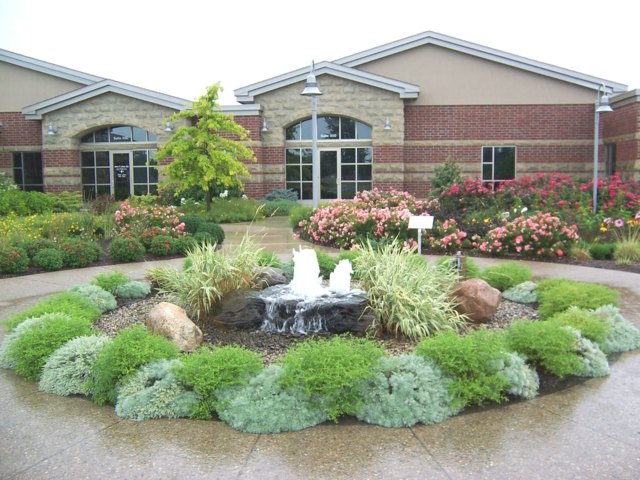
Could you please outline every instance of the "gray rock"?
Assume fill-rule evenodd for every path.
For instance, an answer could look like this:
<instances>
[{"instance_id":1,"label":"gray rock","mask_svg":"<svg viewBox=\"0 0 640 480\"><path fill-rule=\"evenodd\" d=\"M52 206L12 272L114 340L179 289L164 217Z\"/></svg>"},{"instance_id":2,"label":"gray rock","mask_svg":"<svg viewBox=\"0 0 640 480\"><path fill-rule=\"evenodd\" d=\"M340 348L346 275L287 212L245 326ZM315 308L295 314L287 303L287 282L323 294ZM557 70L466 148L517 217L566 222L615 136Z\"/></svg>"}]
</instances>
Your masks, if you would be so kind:
<instances>
[{"instance_id":1,"label":"gray rock","mask_svg":"<svg viewBox=\"0 0 640 480\"><path fill-rule=\"evenodd\" d=\"M256 284L257 288L262 289L276 285L285 284L289 282L282 269L277 268L273 267L260 267L257 271L257 275Z\"/></svg>"},{"instance_id":2,"label":"gray rock","mask_svg":"<svg viewBox=\"0 0 640 480\"><path fill-rule=\"evenodd\" d=\"M211 320L216 327L226 328L257 329L261 324L265 314L265 301L259 298L260 290L240 289L225 295L219 303Z\"/></svg>"}]
</instances>

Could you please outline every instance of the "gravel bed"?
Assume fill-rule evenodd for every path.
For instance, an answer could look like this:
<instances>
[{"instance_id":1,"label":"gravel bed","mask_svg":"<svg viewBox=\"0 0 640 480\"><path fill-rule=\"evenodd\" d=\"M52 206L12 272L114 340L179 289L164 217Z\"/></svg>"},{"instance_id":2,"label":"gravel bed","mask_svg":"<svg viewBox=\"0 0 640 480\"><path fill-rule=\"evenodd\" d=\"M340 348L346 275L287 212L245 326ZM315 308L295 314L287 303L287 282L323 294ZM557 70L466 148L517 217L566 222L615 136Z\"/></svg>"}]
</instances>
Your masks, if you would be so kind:
<instances>
[{"instance_id":1,"label":"gravel bed","mask_svg":"<svg viewBox=\"0 0 640 480\"><path fill-rule=\"evenodd\" d=\"M240 345L259 353L267 364L271 363L279 358L291 347L297 343L312 338L327 338L328 334L307 335L275 334L259 331L232 329L220 329L208 325L199 325L203 331L204 343L217 346L234 345ZM158 303L169 300L166 296L156 295L137 301L130 301L103 315L93 325L112 337L120 330L134 324L144 324L148 312ZM504 328L515 320L523 318L538 319L537 312L534 307L509 301L503 300L491 321L485 325L489 328L496 329ZM396 338L386 335L376 337L390 354L394 355L411 352L415 346L417 342L402 338Z\"/></svg>"}]
</instances>

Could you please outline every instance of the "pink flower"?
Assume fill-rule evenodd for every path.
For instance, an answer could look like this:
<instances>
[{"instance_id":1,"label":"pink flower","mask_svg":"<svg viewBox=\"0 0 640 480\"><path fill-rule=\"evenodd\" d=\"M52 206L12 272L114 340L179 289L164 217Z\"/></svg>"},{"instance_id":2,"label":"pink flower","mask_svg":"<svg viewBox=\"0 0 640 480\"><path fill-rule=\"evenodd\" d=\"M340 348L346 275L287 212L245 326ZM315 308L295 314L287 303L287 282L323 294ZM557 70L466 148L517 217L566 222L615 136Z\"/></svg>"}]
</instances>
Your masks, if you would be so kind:
<instances>
[{"instance_id":1,"label":"pink flower","mask_svg":"<svg viewBox=\"0 0 640 480\"><path fill-rule=\"evenodd\" d=\"M624 226L624 221L621 219L616 219L614 223L615 227L620 228Z\"/></svg>"}]
</instances>

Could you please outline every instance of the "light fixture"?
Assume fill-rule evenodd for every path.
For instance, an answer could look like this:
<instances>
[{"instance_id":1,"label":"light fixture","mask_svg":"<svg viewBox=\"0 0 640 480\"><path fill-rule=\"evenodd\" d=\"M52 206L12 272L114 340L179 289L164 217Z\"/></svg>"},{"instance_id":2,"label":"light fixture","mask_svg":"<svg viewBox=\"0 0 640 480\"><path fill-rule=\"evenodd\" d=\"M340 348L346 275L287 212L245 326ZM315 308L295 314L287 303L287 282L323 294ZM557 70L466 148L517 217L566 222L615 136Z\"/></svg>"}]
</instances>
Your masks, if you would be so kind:
<instances>
[{"instance_id":1,"label":"light fixture","mask_svg":"<svg viewBox=\"0 0 640 480\"><path fill-rule=\"evenodd\" d=\"M389 118L387 117L384 124L383 129L384 130L388 131L392 129L391 123Z\"/></svg>"},{"instance_id":2,"label":"light fixture","mask_svg":"<svg viewBox=\"0 0 640 480\"><path fill-rule=\"evenodd\" d=\"M174 131L175 127L171 122L166 122L163 131L167 133L170 133Z\"/></svg>"},{"instance_id":3,"label":"light fixture","mask_svg":"<svg viewBox=\"0 0 640 480\"><path fill-rule=\"evenodd\" d=\"M594 143L593 166L593 196L592 201L593 213L597 214L598 192L598 172L599 134L599 117L600 113L609 112L613 111L612 107L610 106L608 93L604 84L601 84L598 88L595 104L594 123Z\"/></svg>"},{"instance_id":4,"label":"light fixture","mask_svg":"<svg viewBox=\"0 0 640 480\"><path fill-rule=\"evenodd\" d=\"M314 62L312 61L310 72L307 78L306 83L301 95L311 97L312 129L312 204L313 208L319 207L320 189L320 174L319 157L317 143L318 138L317 119L317 97L322 95L316 80Z\"/></svg>"},{"instance_id":5,"label":"light fixture","mask_svg":"<svg viewBox=\"0 0 640 480\"><path fill-rule=\"evenodd\" d=\"M0 131L2 131L4 127L4 126L0 121Z\"/></svg>"},{"instance_id":6,"label":"light fixture","mask_svg":"<svg viewBox=\"0 0 640 480\"><path fill-rule=\"evenodd\" d=\"M48 126L47 135L52 136L56 135L58 133L58 129L55 127L54 126L52 122L49 122Z\"/></svg>"},{"instance_id":7,"label":"light fixture","mask_svg":"<svg viewBox=\"0 0 640 480\"><path fill-rule=\"evenodd\" d=\"M263 118L262 126L261 128L261 132L265 133L269 131L268 125L266 119L267 118Z\"/></svg>"}]
</instances>

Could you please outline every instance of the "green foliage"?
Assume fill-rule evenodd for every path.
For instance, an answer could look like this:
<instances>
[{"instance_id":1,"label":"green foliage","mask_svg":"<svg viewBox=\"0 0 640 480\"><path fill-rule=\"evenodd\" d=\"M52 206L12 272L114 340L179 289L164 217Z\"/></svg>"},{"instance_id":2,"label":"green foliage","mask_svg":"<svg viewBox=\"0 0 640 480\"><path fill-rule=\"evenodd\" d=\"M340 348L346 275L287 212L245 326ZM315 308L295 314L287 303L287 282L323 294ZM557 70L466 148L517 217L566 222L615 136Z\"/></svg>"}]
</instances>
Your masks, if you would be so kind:
<instances>
[{"instance_id":1,"label":"green foliage","mask_svg":"<svg viewBox=\"0 0 640 480\"><path fill-rule=\"evenodd\" d=\"M604 353L611 353L624 352L640 348L640 331L633 325L623 317L618 308L612 305L605 305L593 311L593 314L604 321L610 328L609 332L603 342L598 344Z\"/></svg>"},{"instance_id":2,"label":"green foliage","mask_svg":"<svg viewBox=\"0 0 640 480\"><path fill-rule=\"evenodd\" d=\"M336 267L338 262L337 258L323 251L315 249L315 250L320 272L320 274L323 279L328 280L331 274Z\"/></svg>"},{"instance_id":3,"label":"green foliage","mask_svg":"<svg viewBox=\"0 0 640 480\"><path fill-rule=\"evenodd\" d=\"M33 259L38 252L44 249L57 248L57 243L47 238L37 238L35 239L27 239L19 243L19 246L23 248L27 253L29 257Z\"/></svg>"},{"instance_id":4,"label":"green foliage","mask_svg":"<svg viewBox=\"0 0 640 480\"><path fill-rule=\"evenodd\" d=\"M214 240L214 244L215 243L219 245L223 243L225 238L225 233L223 229L217 223L211 222L203 222L199 225L197 233L204 232L210 234Z\"/></svg>"},{"instance_id":5,"label":"green foliage","mask_svg":"<svg viewBox=\"0 0 640 480\"><path fill-rule=\"evenodd\" d=\"M264 200L267 201L273 201L284 200L288 201L297 202L298 200L298 194L295 190L289 189L275 189L265 195Z\"/></svg>"},{"instance_id":6,"label":"green foliage","mask_svg":"<svg viewBox=\"0 0 640 480\"><path fill-rule=\"evenodd\" d=\"M535 369L527 365L524 359L519 354L512 352L508 352L505 360L498 363L500 375L507 379L508 385L506 392L511 395L521 397L527 399L532 399L537 395L539 387L539 377Z\"/></svg>"},{"instance_id":7,"label":"green foliage","mask_svg":"<svg viewBox=\"0 0 640 480\"><path fill-rule=\"evenodd\" d=\"M520 320L512 324L506 331L506 337L509 348L524 356L528 361L533 363L554 375L561 378L567 375L579 375L583 368L583 363L578 352L578 344L576 335L569 329L554 322Z\"/></svg>"},{"instance_id":8,"label":"green foliage","mask_svg":"<svg viewBox=\"0 0 640 480\"><path fill-rule=\"evenodd\" d=\"M228 252L216 251L215 246L210 244L198 245L188 252L183 269L179 271L172 267L162 267L149 269L146 274L158 288L160 292L169 295L179 304L188 305L195 311L199 318L206 316L224 295L240 288L249 288L253 286L259 261L259 250L249 237L245 236L239 245Z\"/></svg>"},{"instance_id":9,"label":"green foliage","mask_svg":"<svg viewBox=\"0 0 640 480\"><path fill-rule=\"evenodd\" d=\"M47 213L54 211L55 197L41 192L33 191L25 191L18 189L8 189L0 193L0 216L7 216L11 214L22 216Z\"/></svg>"},{"instance_id":10,"label":"green foliage","mask_svg":"<svg viewBox=\"0 0 640 480\"><path fill-rule=\"evenodd\" d=\"M81 193L77 191L65 191L54 195L53 211L58 212L76 212L80 210L83 205L83 201Z\"/></svg>"},{"instance_id":11,"label":"green foliage","mask_svg":"<svg viewBox=\"0 0 640 480\"><path fill-rule=\"evenodd\" d=\"M480 277L493 287L501 291L501 292L527 281L530 281L532 277L531 269L522 263L512 261L508 261L485 268Z\"/></svg>"},{"instance_id":12,"label":"green foliage","mask_svg":"<svg viewBox=\"0 0 640 480\"><path fill-rule=\"evenodd\" d=\"M91 283L116 296L116 292L119 287L131 281L129 277L123 273L119 271L113 271L99 274L95 276Z\"/></svg>"},{"instance_id":13,"label":"green foliage","mask_svg":"<svg viewBox=\"0 0 640 480\"><path fill-rule=\"evenodd\" d=\"M103 313L117 308L117 302L113 294L96 285L90 284L80 284L82 285L77 285L69 289L69 291L76 293L84 297L97 307Z\"/></svg>"},{"instance_id":14,"label":"green foliage","mask_svg":"<svg viewBox=\"0 0 640 480\"><path fill-rule=\"evenodd\" d=\"M578 375L586 377L600 377L609 375L610 369L606 356L597 344L586 338L581 336L577 330L566 327L573 331L577 339L577 349L582 361L582 367Z\"/></svg>"},{"instance_id":15,"label":"green foliage","mask_svg":"<svg viewBox=\"0 0 640 480\"><path fill-rule=\"evenodd\" d=\"M165 338L151 333L142 326L137 324L120 331L116 337L100 351L93 365L89 387L93 394L93 400L97 405L115 404L117 399L117 390L118 384L125 381L141 366L156 360L177 358L178 352L177 347Z\"/></svg>"},{"instance_id":16,"label":"green foliage","mask_svg":"<svg viewBox=\"0 0 640 480\"><path fill-rule=\"evenodd\" d=\"M209 86L204 95L194 102L191 107L183 110L172 115L169 120L182 124L156 154L156 160L160 165L163 159L172 158L171 162L163 168L163 173L179 193L195 186L207 193L207 211L210 210L211 193L214 187L225 188L242 188L241 178L250 177L245 161L255 161L255 154L242 143L249 140L249 132L234 121L233 116L221 112L217 102L220 85Z\"/></svg>"},{"instance_id":17,"label":"green foliage","mask_svg":"<svg viewBox=\"0 0 640 480\"><path fill-rule=\"evenodd\" d=\"M549 279L551 278L540 281L537 288L539 304L539 314L541 318L546 319L556 313L562 312L571 306L574 306L585 309L595 309L602 306L610 304L615 306L619 306L619 295L617 291L608 287L601 285L565 279Z\"/></svg>"},{"instance_id":18,"label":"green foliage","mask_svg":"<svg viewBox=\"0 0 640 480\"><path fill-rule=\"evenodd\" d=\"M304 221L308 221L313 214L314 210L313 207L306 205L299 205L291 209L289 216L289 223L295 231L299 226L300 222Z\"/></svg>"},{"instance_id":19,"label":"green foliage","mask_svg":"<svg viewBox=\"0 0 640 480\"><path fill-rule=\"evenodd\" d=\"M166 235L156 235L151 241L149 249L149 252L157 256L165 256L170 255L176 253L176 238Z\"/></svg>"},{"instance_id":20,"label":"green foliage","mask_svg":"<svg viewBox=\"0 0 640 480\"><path fill-rule=\"evenodd\" d=\"M403 355L381 358L375 366L373 377L364 384L360 394L364 401L355 414L359 420L387 427L408 427L418 423L430 424L437 423L454 414L451 405L451 399L445 384L445 379L439 368L434 363L419 356L418 355Z\"/></svg>"},{"instance_id":21,"label":"green foliage","mask_svg":"<svg viewBox=\"0 0 640 480\"><path fill-rule=\"evenodd\" d=\"M2 342L0 345L0 368L11 369L15 368L16 359L12 356L9 355L10 350L14 342L20 338L26 331L43 323L43 319L42 316L28 318L16 326L14 330L4 337Z\"/></svg>"},{"instance_id":22,"label":"green foliage","mask_svg":"<svg viewBox=\"0 0 640 480\"><path fill-rule=\"evenodd\" d=\"M39 302L33 306L20 312L13 314L5 324L10 331L16 328L16 326L26 319L32 317L38 317L44 314L54 312L66 313L71 317L85 319L89 324L99 318L102 312L94 305L90 301L74 292L62 292L51 296Z\"/></svg>"},{"instance_id":23,"label":"green foliage","mask_svg":"<svg viewBox=\"0 0 640 480\"><path fill-rule=\"evenodd\" d=\"M186 253L188 253L189 249L194 247L197 245L201 245L210 244L215 245L217 244L216 239L211 233L202 231L200 232L196 232L192 237L194 242L191 246L187 248Z\"/></svg>"},{"instance_id":24,"label":"green foliage","mask_svg":"<svg viewBox=\"0 0 640 480\"><path fill-rule=\"evenodd\" d=\"M614 259L617 264L626 265L634 264L640 262L640 241L636 240L624 240L617 243L613 256Z\"/></svg>"},{"instance_id":25,"label":"green foliage","mask_svg":"<svg viewBox=\"0 0 640 480\"><path fill-rule=\"evenodd\" d=\"M439 268L447 268L457 275L460 275L461 279L480 278L481 274L481 271L476 262L472 258L465 256L461 256L462 268L458 272L457 259L455 256L441 256L436 262L436 266Z\"/></svg>"},{"instance_id":26,"label":"green foliage","mask_svg":"<svg viewBox=\"0 0 640 480\"><path fill-rule=\"evenodd\" d=\"M111 240L109 247L109 255L115 260L123 262L135 262L140 260L143 256L145 252L145 247L137 238L129 237L116 237Z\"/></svg>"},{"instance_id":27,"label":"green foliage","mask_svg":"<svg viewBox=\"0 0 640 480\"><path fill-rule=\"evenodd\" d=\"M210 350L202 347L190 355L183 358L181 363L174 366L173 371L180 381L191 388L198 395L199 401L191 410L191 418L210 419L215 412L224 408L224 402L218 396L219 391L232 387L242 385L248 381L249 377L256 374L262 370L262 358L256 353L244 348L236 346L227 346Z\"/></svg>"},{"instance_id":28,"label":"green foliage","mask_svg":"<svg viewBox=\"0 0 640 480\"><path fill-rule=\"evenodd\" d=\"M278 216L283 216L288 217L293 209L297 207L298 205L297 201L285 200L274 200L270 201L260 201L261 212L267 217Z\"/></svg>"},{"instance_id":29,"label":"green foliage","mask_svg":"<svg viewBox=\"0 0 640 480\"><path fill-rule=\"evenodd\" d=\"M206 215L208 221L216 223L227 223L248 222L260 219L265 217L263 210L259 204L255 200L242 198L232 198L226 199L216 198L212 201L210 210Z\"/></svg>"},{"instance_id":30,"label":"green foliage","mask_svg":"<svg viewBox=\"0 0 640 480\"><path fill-rule=\"evenodd\" d=\"M434 173L430 180L431 188L429 194L433 197L439 197L440 192L447 191L451 186L462 182L463 180L459 164L453 157L448 157L445 162L437 165L434 170Z\"/></svg>"},{"instance_id":31,"label":"green foliage","mask_svg":"<svg viewBox=\"0 0 640 480\"><path fill-rule=\"evenodd\" d=\"M160 360L143 366L126 382L121 385L118 391L118 398L115 408L116 414L121 417L139 420L162 418L173 418L188 417L191 411L198 402L198 397L194 392L186 390L184 386L171 371L180 360L174 359L172 360Z\"/></svg>"},{"instance_id":32,"label":"green foliage","mask_svg":"<svg viewBox=\"0 0 640 480\"><path fill-rule=\"evenodd\" d=\"M537 288L537 284L531 281L526 281L510 288L502 292L502 296L506 299L514 302L527 304L530 303L534 303L538 301Z\"/></svg>"},{"instance_id":33,"label":"green foliage","mask_svg":"<svg viewBox=\"0 0 640 480\"><path fill-rule=\"evenodd\" d=\"M566 326L571 327L579 331L582 336L600 345L604 342L612 327L591 311L574 307L570 307L566 311L554 314L546 321L555 322L562 326Z\"/></svg>"},{"instance_id":34,"label":"green foliage","mask_svg":"<svg viewBox=\"0 0 640 480\"><path fill-rule=\"evenodd\" d=\"M354 414L362 403L361 391L363 383L372 377L374 364L384 355L384 350L370 340L343 336L335 336L329 339L312 339L290 348L281 361L284 370L281 380L282 386L290 388L301 388L313 408L319 408L329 419L336 421L343 414Z\"/></svg>"},{"instance_id":35,"label":"green foliage","mask_svg":"<svg viewBox=\"0 0 640 480\"><path fill-rule=\"evenodd\" d=\"M258 255L258 262L259 266L268 267L282 268L283 263L274 252L261 251Z\"/></svg>"},{"instance_id":36,"label":"green foliage","mask_svg":"<svg viewBox=\"0 0 640 480\"><path fill-rule=\"evenodd\" d=\"M65 314L51 313L42 316L42 322L28 329L17 339L13 342L7 354L15 360L14 369L16 373L30 380L36 380L40 377L42 369L50 355L65 343L73 338L91 334L90 324L85 319L77 318L72 318Z\"/></svg>"},{"instance_id":37,"label":"green foliage","mask_svg":"<svg viewBox=\"0 0 640 480\"><path fill-rule=\"evenodd\" d=\"M150 286L146 282L136 281L134 280L118 286L115 291L115 295L116 297L128 299L133 298L143 298L147 296L151 292Z\"/></svg>"},{"instance_id":38,"label":"green foliage","mask_svg":"<svg viewBox=\"0 0 640 480\"><path fill-rule=\"evenodd\" d=\"M589 248L589 253L593 259L602 260L609 260L613 259L614 252L616 248L616 243L592 243Z\"/></svg>"},{"instance_id":39,"label":"green foliage","mask_svg":"<svg viewBox=\"0 0 640 480\"><path fill-rule=\"evenodd\" d=\"M45 248L37 252L33 257L32 262L34 266L50 271L60 270L64 265L64 260L62 252L58 248L52 247L54 248Z\"/></svg>"},{"instance_id":40,"label":"green foliage","mask_svg":"<svg viewBox=\"0 0 640 480\"><path fill-rule=\"evenodd\" d=\"M482 405L487 402L501 402L506 399L505 393L509 385L507 380L500 372L502 365L507 361L507 350L502 333L488 330L478 330L462 336L452 332L442 332L419 343L415 350L416 354L435 362L450 379L445 383L452 397L452 404L454 409L459 410L469 405Z\"/></svg>"},{"instance_id":41,"label":"green foliage","mask_svg":"<svg viewBox=\"0 0 640 480\"><path fill-rule=\"evenodd\" d=\"M108 337L103 335L93 335L89 336L81 336L68 341L49 356L42 370L42 374L38 383L39 390L48 393L63 396L67 396L76 394L87 395L91 393L88 386L93 365L100 351L112 340Z\"/></svg>"},{"instance_id":42,"label":"green foliage","mask_svg":"<svg viewBox=\"0 0 640 480\"><path fill-rule=\"evenodd\" d=\"M355 262L354 270L358 273L363 289L367 292L369 308L375 317L374 328L380 327L396 335L400 334L413 339L420 339L442 330L457 330L465 320L455 309L455 306L449 295L458 278L456 273L450 269L437 268L426 263L423 258L409 251L403 251L401 244L394 242L378 250L369 243L363 247Z\"/></svg>"},{"instance_id":43,"label":"green foliage","mask_svg":"<svg viewBox=\"0 0 640 480\"><path fill-rule=\"evenodd\" d=\"M185 224L184 231L192 234L197 232L199 228L200 224L206 221L203 215L196 213L190 213L182 216L182 222Z\"/></svg>"},{"instance_id":44,"label":"green foliage","mask_svg":"<svg viewBox=\"0 0 640 480\"><path fill-rule=\"evenodd\" d=\"M11 245L5 245L0 243L0 273L22 273L28 270L29 264L29 258L25 250L17 246Z\"/></svg>"},{"instance_id":45,"label":"green foliage","mask_svg":"<svg viewBox=\"0 0 640 480\"><path fill-rule=\"evenodd\" d=\"M296 431L316 425L327 420L328 416L318 408L312 407L307 400L301 388L286 388L281 385L283 370L281 366L274 364L267 367L254 377L249 380L248 384L239 388L232 388L220 391L219 395L223 401L224 406L219 412L219 417L235 429L249 433L278 433L288 431Z\"/></svg>"},{"instance_id":46,"label":"green foliage","mask_svg":"<svg viewBox=\"0 0 640 480\"><path fill-rule=\"evenodd\" d=\"M74 268L81 268L86 267L100 258L102 252L98 245L93 241L79 238L66 238L60 242L59 247L63 256L64 265Z\"/></svg>"}]
</instances>

